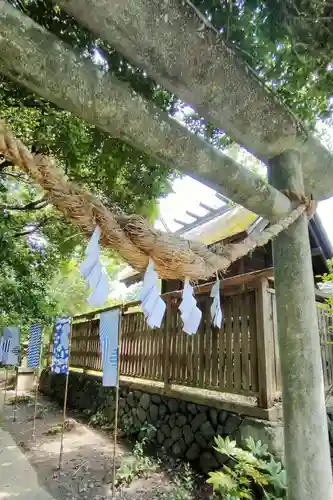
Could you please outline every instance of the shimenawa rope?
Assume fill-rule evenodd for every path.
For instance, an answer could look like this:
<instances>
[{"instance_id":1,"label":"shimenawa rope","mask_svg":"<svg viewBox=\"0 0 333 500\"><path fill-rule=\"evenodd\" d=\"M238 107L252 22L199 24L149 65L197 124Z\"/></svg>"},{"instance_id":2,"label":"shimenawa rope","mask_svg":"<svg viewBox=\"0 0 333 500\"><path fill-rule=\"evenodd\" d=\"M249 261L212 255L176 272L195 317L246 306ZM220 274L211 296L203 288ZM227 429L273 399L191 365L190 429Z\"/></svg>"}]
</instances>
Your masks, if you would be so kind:
<instances>
[{"instance_id":1,"label":"shimenawa rope","mask_svg":"<svg viewBox=\"0 0 333 500\"><path fill-rule=\"evenodd\" d=\"M101 245L118 251L124 260L137 270L145 270L148 264L149 256L153 259L156 270L161 278L170 279L181 279L188 278L193 280L206 279L214 275L218 271L225 273L231 264L259 246L263 246L292 224L300 216L307 211L308 207L307 203L300 204L288 215L259 234L252 238L248 237L239 243L228 245L216 244L210 249L199 243L183 239L172 234L155 230L143 217L136 215L127 216L114 214L105 207L102 202L74 183L67 180L65 175L55 164L51 158L30 153L20 140L15 137L0 123L0 154L24 171L38 184L46 191L47 199L62 212L86 234L90 236L97 223L101 229Z\"/></svg>"}]
</instances>

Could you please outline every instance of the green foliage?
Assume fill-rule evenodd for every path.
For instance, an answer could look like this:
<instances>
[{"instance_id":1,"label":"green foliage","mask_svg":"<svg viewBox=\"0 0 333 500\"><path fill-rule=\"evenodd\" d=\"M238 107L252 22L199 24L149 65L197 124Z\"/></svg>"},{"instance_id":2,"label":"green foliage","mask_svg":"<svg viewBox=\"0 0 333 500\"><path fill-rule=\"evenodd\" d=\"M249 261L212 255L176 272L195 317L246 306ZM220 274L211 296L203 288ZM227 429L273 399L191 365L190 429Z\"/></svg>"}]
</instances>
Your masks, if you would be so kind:
<instances>
[{"instance_id":1,"label":"green foliage","mask_svg":"<svg viewBox=\"0 0 333 500\"><path fill-rule=\"evenodd\" d=\"M172 485L170 491L166 492L158 490L152 495L152 500L191 500L196 497L194 497L195 484L195 479L193 471L188 464L184 464L181 469L172 480Z\"/></svg>"},{"instance_id":2,"label":"green foliage","mask_svg":"<svg viewBox=\"0 0 333 500\"><path fill-rule=\"evenodd\" d=\"M11 323L21 327L24 339L30 323L36 321L50 322L55 315L85 312L89 309L84 301L87 294L76 266L81 259L86 240L63 216L43 200L43 192L29 182L28 178L7 161L0 162L0 208L2 212L0 224L0 328ZM174 174L171 170L125 143L102 132L66 111L60 109L17 84L0 76L0 119L9 125L14 134L21 139L33 152L51 155L71 180L76 182L100 198L106 206L117 212L121 210L127 213L140 213L152 221L156 215L156 199L170 192L170 180ZM171 109L173 100L172 96L157 87L154 82L132 67L111 48L104 44L63 12L49 0L11 0L13 5L81 52L83 57L90 57L97 61L96 54L103 55L102 64L105 70L115 72L121 79L129 81L135 89L149 99L155 100L163 109ZM115 279L120 262L109 252L104 252L104 259L108 269L110 279Z\"/></svg>"},{"instance_id":3,"label":"green foliage","mask_svg":"<svg viewBox=\"0 0 333 500\"><path fill-rule=\"evenodd\" d=\"M13 405L27 404L32 402L33 400L33 398L31 396L27 395L18 395L15 397L11 397L6 400L6 404L8 405L15 406Z\"/></svg>"},{"instance_id":4,"label":"green foliage","mask_svg":"<svg viewBox=\"0 0 333 500\"><path fill-rule=\"evenodd\" d=\"M106 429L110 428L110 422L104 410L104 408L99 408L89 419L89 424L93 427L98 427L105 430Z\"/></svg>"},{"instance_id":5,"label":"green foliage","mask_svg":"<svg viewBox=\"0 0 333 500\"><path fill-rule=\"evenodd\" d=\"M330 27L333 13L332 6L324 2L313 2L302 0L276 2L272 0L245 0L240 2L225 0L192 0L196 7L209 18L214 27L222 33L228 44L238 52L239 56L249 64L259 78L267 84L287 106L309 125L313 124L318 115L325 119L331 111L331 103L330 98L333 79L331 59L333 36Z\"/></svg>"},{"instance_id":6,"label":"green foliage","mask_svg":"<svg viewBox=\"0 0 333 500\"><path fill-rule=\"evenodd\" d=\"M274 457L267 451L267 446L258 441L256 444L252 438L247 439L246 444L246 450L237 446L235 441L231 441L229 437L223 438L219 436L215 438L216 450L222 454L227 455L232 463L230 466L223 465L223 470L209 473L209 479L206 481L213 486L215 497L222 498L228 500L233 500L237 498L250 499L255 498L269 500L280 500L286 497L286 473L282 466L281 462L275 461Z\"/></svg>"},{"instance_id":7,"label":"green foliage","mask_svg":"<svg viewBox=\"0 0 333 500\"><path fill-rule=\"evenodd\" d=\"M148 478L150 475L158 470L160 466L159 460L150 457L145 455L144 450L144 446L148 440L144 439L137 442L134 446L132 454L123 458L121 463L117 471L116 479L117 485L124 484L129 484L135 479L141 477Z\"/></svg>"},{"instance_id":8,"label":"green foliage","mask_svg":"<svg viewBox=\"0 0 333 500\"><path fill-rule=\"evenodd\" d=\"M332 261L328 261L329 273L324 273L321 277L322 283L329 286L333 288L333 265ZM329 314L333 314L333 294L331 297L327 297L325 301L327 306L328 306L328 312Z\"/></svg>"},{"instance_id":9,"label":"green foliage","mask_svg":"<svg viewBox=\"0 0 333 500\"><path fill-rule=\"evenodd\" d=\"M223 35L227 43L251 66L258 78L267 84L283 102L311 127L319 116L325 119L331 110L331 94L333 75L331 60L333 37L330 27L332 8L325 2L296 1L248 0L237 2L226 0L191 0L195 5ZM35 201L42 199L43 193L32 185L8 163L0 164L0 203L3 216L0 220L0 325L15 323L26 328L30 321L44 321L60 312L86 311L83 284L75 268L82 252L83 240L74 228L64 220L62 216L49 206ZM107 206L130 213L140 213L149 218L156 216L156 198L169 192L173 171L120 140L109 136L69 113L60 109L4 77L0 77L0 116L33 151L52 155L70 178L100 197ZM185 108L172 94L159 86L141 70L128 63L124 57L66 14L50 0L10 0L10 3L87 57L92 59L106 71L114 74L146 98L171 114ZM224 148L232 142L222 131L216 130L194 112L185 118L188 127L194 132L202 135L217 147Z\"/></svg>"}]
</instances>

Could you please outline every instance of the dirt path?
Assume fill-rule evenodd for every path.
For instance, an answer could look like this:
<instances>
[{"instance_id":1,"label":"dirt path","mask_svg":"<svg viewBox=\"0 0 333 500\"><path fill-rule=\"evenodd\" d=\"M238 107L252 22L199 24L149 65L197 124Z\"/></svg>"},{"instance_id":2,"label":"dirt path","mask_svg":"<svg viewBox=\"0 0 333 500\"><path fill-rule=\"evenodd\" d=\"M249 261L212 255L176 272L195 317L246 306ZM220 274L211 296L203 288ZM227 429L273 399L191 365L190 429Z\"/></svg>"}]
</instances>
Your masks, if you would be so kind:
<instances>
[{"instance_id":1,"label":"dirt path","mask_svg":"<svg viewBox=\"0 0 333 500\"><path fill-rule=\"evenodd\" d=\"M74 415L70 415L70 430L65 433L63 463L61 471L57 472L60 444L60 433L53 433L62 422L62 415L59 407L39 396L38 413L39 417L36 422L36 440L32 442L32 431L34 407L32 401L19 403L16 415L16 422L13 421L13 406L6 404L2 424L4 429L9 432L16 442L24 452L37 473L39 484L53 496L55 500L105 500L111 498L110 484L112 477L112 463L113 449L112 436L105 432L100 432L82 423ZM142 478L136 479L127 487L120 488L117 493L118 498L138 500L155 500L172 489L173 485L167 471L154 472L146 479ZM117 467L123 460L131 458L131 446L124 442L117 445L116 463ZM7 397L12 398L13 394L9 393Z\"/></svg>"}]
</instances>

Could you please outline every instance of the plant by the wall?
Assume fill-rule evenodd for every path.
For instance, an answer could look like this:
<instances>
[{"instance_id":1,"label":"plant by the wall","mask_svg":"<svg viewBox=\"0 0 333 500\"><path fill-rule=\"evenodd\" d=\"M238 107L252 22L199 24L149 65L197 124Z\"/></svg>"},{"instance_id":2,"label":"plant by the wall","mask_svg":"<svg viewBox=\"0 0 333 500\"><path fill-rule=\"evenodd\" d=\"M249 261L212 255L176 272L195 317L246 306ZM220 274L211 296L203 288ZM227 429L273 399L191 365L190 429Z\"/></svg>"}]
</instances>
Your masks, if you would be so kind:
<instances>
[{"instance_id":1,"label":"plant by the wall","mask_svg":"<svg viewBox=\"0 0 333 500\"><path fill-rule=\"evenodd\" d=\"M155 490L151 500L191 500L194 498L195 486L195 479L194 472L188 464L184 464L178 472L175 477L172 481L172 488L168 491L163 491L159 488Z\"/></svg>"},{"instance_id":2,"label":"plant by the wall","mask_svg":"<svg viewBox=\"0 0 333 500\"><path fill-rule=\"evenodd\" d=\"M93 427L99 427L105 430L107 430L111 428L113 428L113 423L111 423L102 408L100 408L90 417L89 421L89 425Z\"/></svg>"},{"instance_id":3,"label":"plant by the wall","mask_svg":"<svg viewBox=\"0 0 333 500\"><path fill-rule=\"evenodd\" d=\"M143 477L147 478L151 474L157 471L160 466L159 460L149 457L144 454L144 445L148 442L144 438L142 441L138 441L134 446L132 454L128 457L124 457L117 471L116 480L117 485L124 484L129 484L135 479L139 477Z\"/></svg>"},{"instance_id":4,"label":"plant by the wall","mask_svg":"<svg viewBox=\"0 0 333 500\"><path fill-rule=\"evenodd\" d=\"M215 496L226 500L245 499L281 500L286 498L286 473L282 466L281 462L275 460L273 456L267 451L267 445L262 444L259 440L256 444L252 438L247 438L245 449L238 447L235 441L231 441L229 437L223 438L219 436L215 438L215 449L222 454L229 457L231 464L230 466L223 466L222 471L213 472L209 473L209 478L207 482L213 486Z\"/></svg>"}]
</instances>

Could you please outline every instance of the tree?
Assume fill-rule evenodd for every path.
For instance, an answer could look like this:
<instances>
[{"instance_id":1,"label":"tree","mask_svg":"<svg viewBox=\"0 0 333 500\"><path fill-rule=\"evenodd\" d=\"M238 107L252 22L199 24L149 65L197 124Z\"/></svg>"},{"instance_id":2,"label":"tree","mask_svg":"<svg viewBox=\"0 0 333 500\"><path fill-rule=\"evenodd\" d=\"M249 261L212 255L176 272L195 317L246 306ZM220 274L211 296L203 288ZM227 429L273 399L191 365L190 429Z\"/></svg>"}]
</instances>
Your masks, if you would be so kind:
<instances>
[{"instance_id":1,"label":"tree","mask_svg":"<svg viewBox=\"0 0 333 500\"><path fill-rule=\"evenodd\" d=\"M2 325L12 322L26 324L32 321L44 320L67 308L73 313L81 308L84 294L83 285L77 272L72 270L68 275L68 266L76 265L85 241L73 227L43 199L43 194L38 187L31 185L27 177L19 173L7 161L0 164L0 205L3 217L0 221L0 233L1 237L0 258L1 279L0 294L1 302L0 321ZM137 151L122 141L111 137L69 113L34 95L15 83L0 77L0 119L9 124L11 128L33 151L52 155L70 178L100 197L107 206L130 213L140 213L152 221L156 214L156 198L169 192L173 172L147 155ZM25 2L35 16L56 27L60 34L65 23L49 3L39 2ZM96 48L87 32L81 28L75 29L72 25L67 27L73 44L87 51L90 43L92 55ZM74 282L71 288L77 298L68 304L69 295L62 286L54 287L55 280L64 280L68 286L70 279ZM151 96L155 91L147 81L144 86ZM23 3L13 2L25 10ZM134 81L138 78L128 69ZM163 91L156 99L163 100ZM113 269L120 265L113 260Z\"/></svg>"},{"instance_id":2,"label":"tree","mask_svg":"<svg viewBox=\"0 0 333 500\"><path fill-rule=\"evenodd\" d=\"M313 126L318 116L324 119L329 116L332 110L330 98L333 80L331 59L333 39L331 31L331 23L333 14L331 2L315 2L300 0L284 0L277 2L270 0L246 0L242 2L230 2L226 0L193 0L193 4L206 16L218 31L222 31L227 41L255 71L257 75L271 87L280 99L288 105L308 126Z\"/></svg>"}]
</instances>

